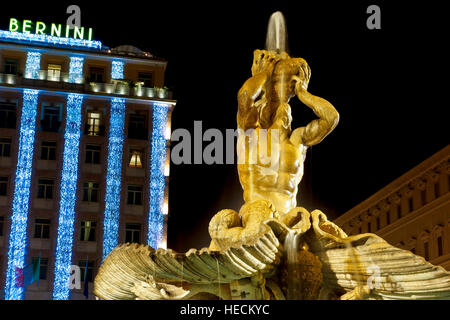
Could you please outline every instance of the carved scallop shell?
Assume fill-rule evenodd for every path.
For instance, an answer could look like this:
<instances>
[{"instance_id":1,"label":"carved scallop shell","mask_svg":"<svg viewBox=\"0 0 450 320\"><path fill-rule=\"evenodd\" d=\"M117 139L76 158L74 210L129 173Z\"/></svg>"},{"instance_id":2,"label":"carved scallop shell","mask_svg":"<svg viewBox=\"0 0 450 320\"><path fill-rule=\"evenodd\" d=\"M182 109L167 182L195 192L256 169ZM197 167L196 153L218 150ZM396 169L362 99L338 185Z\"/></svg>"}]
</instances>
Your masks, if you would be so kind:
<instances>
[{"instance_id":1,"label":"carved scallop shell","mask_svg":"<svg viewBox=\"0 0 450 320\"><path fill-rule=\"evenodd\" d=\"M415 255L409 251L396 248L374 234L364 234L347 237L343 231L333 223L327 220L326 216L321 212L317 210L312 212L313 230L306 235L312 252L318 256L322 263L323 279L324 285L328 288L349 292L357 288L367 287L372 289L365 299L450 299L450 273L441 267L432 265L421 257Z\"/></svg>"},{"instance_id":2,"label":"carved scallop shell","mask_svg":"<svg viewBox=\"0 0 450 320\"><path fill-rule=\"evenodd\" d=\"M186 293L171 287L163 287L166 293L158 294L157 283L174 284L178 285L184 282L194 284L230 283L235 280L246 278L271 271L280 261L280 244L277 238L269 227L268 232L263 235L252 245L244 245L237 248L231 248L222 253L204 248L200 250L192 249L184 254L177 253L170 249L166 250L162 249L155 250L148 246L136 244L124 244L117 247L109 254L100 268L95 279L94 288L94 294L101 299L137 299L136 292L150 290L147 295L151 297L169 298L171 291L175 296L184 297ZM153 281L148 281L150 275Z\"/></svg>"}]
</instances>

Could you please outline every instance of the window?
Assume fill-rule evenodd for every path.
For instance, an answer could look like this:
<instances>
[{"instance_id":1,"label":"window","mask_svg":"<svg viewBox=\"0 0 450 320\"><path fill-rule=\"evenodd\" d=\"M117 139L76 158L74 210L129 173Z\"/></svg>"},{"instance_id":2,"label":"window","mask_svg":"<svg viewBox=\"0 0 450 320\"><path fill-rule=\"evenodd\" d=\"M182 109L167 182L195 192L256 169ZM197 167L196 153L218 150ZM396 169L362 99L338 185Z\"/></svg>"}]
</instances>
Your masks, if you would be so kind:
<instances>
[{"instance_id":1,"label":"window","mask_svg":"<svg viewBox=\"0 0 450 320\"><path fill-rule=\"evenodd\" d=\"M51 238L50 237L50 219L35 218L35 227L34 238L47 239Z\"/></svg>"},{"instance_id":2,"label":"window","mask_svg":"<svg viewBox=\"0 0 450 320\"><path fill-rule=\"evenodd\" d=\"M388 210L386 213L386 225L389 225L390 223L390 213Z\"/></svg>"},{"instance_id":3,"label":"window","mask_svg":"<svg viewBox=\"0 0 450 320\"><path fill-rule=\"evenodd\" d=\"M61 71L61 65L53 64L48 64L47 79L47 80L54 81L60 81Z\"/></svg>"},{"instance_id":4,"label":"window","mask_svg":"<svg viewBox=\"0 0 450 320\"><path fill-rule=\"evenodd\" d=\"M128 186L128 193L127 204L130 205L142 205L142 186L139 186L132 185Z\"/></svg>"},{"instance_id":5,"label":"window","mask_svg":"<svg viewBox=\"0 0 450 320\"><path fill-rule=\"evenodd\" d=\"M438 198L440 195L440 184L438 180L434 185L435 198Z\"/></svg>"},{"instance_id":6,"label":"window","mask_svg":"<svg viewBox=\"0 0 450 320\"><path fill-rule=\"evenodd\" d=\"M61 120L61 104L59 103L51 103L43 102L42 105L41 128L44 131L55 132L59 132L61 123L60 118Z\"/></svg>"},{"instance_id":7,"label":"window","mask_svg":"<svg viewBox=\"0 0 450 320\"><path fill-rule=\"evenodd\" d=\"M104 83L104 69L102 68L95 67L91 67L90 70L90 82L100 83Z\"/></svg>"},{"instance_id":8,"label":"window","mask_svg":"<svg viewBox=\"0 0 450 320\"><path fill-rule=\"evenodd\" d=\"M10 157L11 147L11 138L0 138L0 157Z\"/></svg>"},{"instance_id":9,"label":"window","mask_svg":"<svg viewBox=\"0 0 450 320\"><path fill-rule=\"evenodd\" d=\"M95 241L95 236L96 222L94 221L81 221L80 240L81 241Z\"/></svg>"},{"instance_id":10,"label":"window","mask_svg":"<svg viewBox=\"0 0 450 320\"><path fill-rule=\"evenodd\" d=\"M101 147L98 145L86 145L86 150L85 163L96 164L100 164L100 153Z\"/></svg>"},{"instance_id":11,"label":"window","mask_svg":"<svg viewBox=\"0 0 450 320\"><path fill-rule=\"evenodd\" d=\"M38 198L43 199L52 199L53 197L53 189L54 181L50 179L39 179L38 182Z\"/></svg>"},{"instance_id":12,"label":"window","mask_svg":"<svg viewBox=\"0 0 450 320\"><path fill-rule=\"evenodd\" d=\"M40 266L39 279L42 280L46 280L47 278L48 262L48 258L41 258L40 261ZM37 257L33 257L32 259L32 263L35 264L39 258Z\"/></svg>"},{"instance_id":13,"label":"window","mask_svg":"<svg viewBox=\"0 0 450 320\"><path fill-rule=\"evenodd\" d=\"M143 154L143 150L131 149L130 150L130 154L129 167L143 168L142 162Z\"/></svg>"},{"instance_id":14,"label":"window","mask_svg":"<svg viewBox=\"0 0 450 320\"><path fill-rule=\"evenodd\" d=\"M18 71L18 60L12 59L5 59L4 62L4 73L7 74L12 74L16 75Z\"/></svg>"},{"instance_id":15,"label":"window","mask_svg":"<svg viewBox=\"0 0 450 320\"><path fill-rule=\"evenodd\" d=\"M441 235L437 237L437 243L438 251L438 255L439 257L443 255L443 240Z\"/></svg>"},{"instance_id":16,"label":"window","mask_svg":"<svg viewBox=\"0 0 450 320\"><path fill-rule=\"evenodd\" d=\"M92 136L96 136L100 135L100 129L101 113L97 112L88 112L87 125L87 129L86 127L87 134Z\"/></svg>"},{"instance_id":17,"label":"window","mask_svg":"<svg viewBox=\"0 0 450 320\"><path fill-rule=\"evenodd\" d=\"M16 118L17 100L8 100L0 99L0 128L4 128L15 129L16 127Z\"/></svg>"},{"instance_id":18,"label":"window","mask_svg":"<svg viewBox=\"0 0 450 320\"><path fill-rule=\"evenodd\" d=\"M368 222L367 227L367 232L369 232L370 234L371 230L371 222Z\"/></svg>"},{"instance_id":19,"label":"window","mask_svg":"<svg viewBox=\"0 0 450 320\"><path fill-rule=\"evenodd\" d=\"M376 229L379 230L380 230L380 218L378 215L376 218Z\"/></svg>"},{"instance_id":20,"label":"window","mask_svg":"<svg viewBox=\"0 0 450 320\"><path fill-rule=\"evenodd\" d=\"M152 73L145 73L139 72L138 77L138 82L142 82L144 87L153 87L153 77Z\"/></svg>"},{"instance_id":21,"label":"window","mask_svg":"<svg viewBox=\"0 0 450 320\"><path fill-rule=\"evenodd\" d=\"M408 198L409 206L409 211L412 212L414 210L413 205L413 197L409 197L411 198Z\"/></svg>"},{"instance_id":22,"label":"window","mask_svg":"<svg viewBox=\"0 0 450 320\"><path fill-rule=\"evenodd\" d=\"M98 202L98 194L99 184L94 182L85 182L83 185L83 201L90 202Z\"/></svg>"},{"instance_id":23,"label":"window","mask_svg":"<svg viewBox=\"0 0 450 320\"><path fill-rule=\"evenodd\" d=\"M131 114L129 118L128 138L135 139L141 139L146 140L147 138L146 117L145 115L137 114Z\"/></svg>"},{"instance_id":24,"label":"window","mask_svg":"<svg viewBox=\"0 0 450 320\"><path fill-rule=\"evenodd\" d=\"M422 205L425 205L427 203L426 196L426 189L422 190L421 189L421 193Z\"/></svg>"},{"instance_id":25,"label":"window","mask_svg":"<svg viewBox=\"0 0 450 320\"><path fill-rule=\"evenodd\" d=\"M397 208L397 218L400 219L402 217L401 206L402 205L398 204L396 210Z\"/></svg>"},{"instance_id":26,"label":"window","mask_svg":"<svg viewBox=\"0 0 450 320\"><path fill-rule=\"evenodd\" d=\"M427 260L428 262L429 258L429 242L424 242L424 256L425 260Z\"/></svg>"},{"instance_id":27,"label":"window","mask_svg":"<svg viewBox=\"0 0 450 320\"><path fill-rule=\"evenodd\" d=\"M4 222L4 217L2 216L0 216L0 236L3 236Z\"/></svg>"},{"instance_id":28,"label":"window","mask_svg":"<svg viewBox=\"0 0 450 320\"><path fill-rule=\"evenodd\" d=\"M43 141L41 145L41 160L56 160L56 142L44 141Z\"/></svg>"},{"instance_id":29,"label":"window","mask_svg":"<svg viewBox=\"0 0 450 320\"><path fill-rule=\"evenodd\" d=\"M93 273L95 266L95 261L83 260L79 260L78 265L80 267L81 275L81 281L83 281L84 283L86 268L86 263L87 265L87 272L86 279L89 281L87 282L92 282L93 280Z\"/></svg>"},{"instance_id":30,"label":"window","mask_svg":"<svg viewBox=\"0 0 450 320\"><path fill-rule=\"evenodd\" d=\"M125 242L132 243L140 243L141 224L133 224L129 223L131 224L126 224L125 233Z\"/></svg>"},{"instance_id":31,"label":"window","mask_svg":"<svg viewBox=\"0 0 450 320\"><path fill-rule=\"evenodd\" d=\"M7 196L8 184L8 177L0 177L0 196Z\"/></svg>"}]
</instances>

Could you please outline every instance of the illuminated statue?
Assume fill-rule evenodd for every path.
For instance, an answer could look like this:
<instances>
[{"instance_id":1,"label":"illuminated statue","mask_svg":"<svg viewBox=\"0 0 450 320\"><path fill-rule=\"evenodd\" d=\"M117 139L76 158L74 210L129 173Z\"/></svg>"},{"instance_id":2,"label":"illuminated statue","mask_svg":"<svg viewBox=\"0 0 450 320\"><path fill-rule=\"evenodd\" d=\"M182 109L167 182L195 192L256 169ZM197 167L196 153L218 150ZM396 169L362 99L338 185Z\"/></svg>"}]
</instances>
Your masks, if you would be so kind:
<instances>
[{"instance_id":1,"label":"illuminated statue","mask_svg":"<svg viewBox=\"0 0 450 320\"><path fill-rule=\"evenodd\" d=\"M277 130L280 139L278 172L267 172L267 166L242 164L238 166L241 183L244 189L244 198L246 202L261 199L269 199L280 213L286 213L296 206L297 188L303 174L303 165L306 154L307 147L317 144L334 129L340 117L334 107L324 99L311 95L307 90L311 72L305 60L300 58L290 58L285 52L278 54L272 51L265 51L255 50L252 71L253 76L245 82L238 95L239 106L238 119L238 128L243 130L256 129ZM295 95L320 118L303 127L291 130L292 119L289 101ZM240 139L238 148L244 150L244 139Z\"/></svg>"},{"instance_id":2,"label":"illuminated statue","mask_svg":"<svg viewBox=\"0 0 450 320\"><path fill-rule=\"evenodd\" d=\"M307 90L311 72L309 66L303 58L291 58L285 51L280 54L273 51L261 50L255 50L252 71L252 77L245 82L238 94L238 104L239 108L237 119L239 134L237 147L240 160L238 167L240 181L244 191L244 201L249 204L258 200L267 200L269 205L273 205L280 220L294 216L299 212L306 212L305 208L296 208L298 187L303 175L303 166L306 155L307 148L318 143L335 128L339 119L338 113L328 101L310 94ZM295 95L319 117L306 126L292 130L291 125L292 120L290 107L288 102ZM215 230L215 219L210 223L210 233L213 239L210 249L226 249L227 245L222 246L213 240L216 239L220 242L230 239L229 231L223 228ZM275 152L268 159L267 163L262 163L260 155L265 148L266 153ZM228 210L222 212L227 215L234 214L238 220L238 213ZM255 225L260 225L267 217L262 215ZM254 150L248 139L253 139L255 145L260 148ZM254 159L250 155L251 151L255 152ZM264 136L259 133L263 130L266 132ZM274 140L272 135L278 135ZM232 227L230 232L236 232ZM255 216L249 219L256 220Z\"/></svg>"},{"instance_id":3,"label":"illuminated statue","mask_svg":"<svg viewBox=\"0 0 450 320\"><path fill-rule=\"evenodd\" d=\"M296 204L298 185L302 177L307 148L322 141L337 125L340 116L328 101L308 93L307 88L311 73L306 61L300 58L291 58L281 46L255 51L251 77L238 92L238 128L240 132L237 145L239 162L238 171L246 202L238 212L228 209L220 211L210 220L209 231L212 240L209 248L193 249L184 254L162 249L155 250L145 245L133 244L120 245L106 258L95 280L94 294L102 299L307 299L450 299L450 273L405 250L395 248L374 234L363 234L349 237L319 210L309 212ZM303 104L312 109L318 118L306 126L292 130L289 100L296 95ZM263 153L271 156L260 157Z\"/></svg>"}]
</instances>

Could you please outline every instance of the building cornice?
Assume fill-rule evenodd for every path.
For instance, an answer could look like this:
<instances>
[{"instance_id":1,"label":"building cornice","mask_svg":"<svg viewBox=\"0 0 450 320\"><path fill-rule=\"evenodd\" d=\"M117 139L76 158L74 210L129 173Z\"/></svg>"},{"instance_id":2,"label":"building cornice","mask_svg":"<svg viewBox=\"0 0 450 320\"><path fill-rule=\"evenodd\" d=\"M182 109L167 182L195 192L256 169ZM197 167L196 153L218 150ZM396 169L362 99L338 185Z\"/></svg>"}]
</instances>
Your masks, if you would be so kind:
<instances>
[{"instance_id":1,"label":"building cornice","mask_svg":"<svg viewBox=\"0 0 450 320\"><path fill-rule=\"evenodd\" d=\"M409 225L412 224L423 215L433 210L441 207L447 204L450 200L450 193L443 196L438 198L434 201L431 202L416 210L410 214L399 219L376 232L377 235L384 238L388 237L391 234L397 232L401 228L405 228Z\"/></svg>"},{"instance_id":2,"label":"building cornice","mask_svg":"<svg viewBox=\"0 0 450 320\"><path fill-rule=\"evenodd\" d=\"M436 171L442 172L445 169L448 175L449 166L448 164L450 157L450 145L447 146L398 178L356 206L334 220L335 223L341 226L355 218L361 216L365 211L369 210L373 207L377 207L379 208L386 207L386 204L397 202L402 193L411 194L410 186L414 184L419 184L424 185L426 180L436 181L438 175Z\"/></svg>"},{"instance_id":3,"label":"building cornice","mask_svg":"<svg viewBox=\"0 0 450 320\"><path fill-rule=\"evenodd\" d=\"M41 52L52 55L75 56L80 56L93 59L110 60L115 60L119 59L125 62L130 62L136 64L143 64L148 65L161 66L165 69L167 65L167 61L163 59L159 59L146 57L132 57L124 55L116 54L105 51L91 51L72 48L57 48L49 46L39 45L29 45L19 44L2 41L0 41L0 48L5 48L11 50L17 50L26 52L32 50Z\"/></svg>"}]
</instances>

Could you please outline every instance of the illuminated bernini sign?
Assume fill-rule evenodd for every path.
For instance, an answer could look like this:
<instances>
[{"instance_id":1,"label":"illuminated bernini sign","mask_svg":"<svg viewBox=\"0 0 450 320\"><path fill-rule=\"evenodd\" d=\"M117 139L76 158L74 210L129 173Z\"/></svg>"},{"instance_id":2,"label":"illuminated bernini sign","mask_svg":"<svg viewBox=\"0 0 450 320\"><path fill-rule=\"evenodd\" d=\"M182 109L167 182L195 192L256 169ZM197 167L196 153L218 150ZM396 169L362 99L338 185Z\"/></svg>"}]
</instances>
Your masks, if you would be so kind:
<instances>
[{"instance_id":1,"label":"illuminated bernini sign","mask_svg":"<svg viewBox=\"0 0 450 320\"><path fill-rule=\"evenodd\" d=\"M14 32L20 32L30 34L32 33L38 35L48 35L56 37L63 37L83 40L87 40L91 41L93 36L93 29L91 28L80 27L74 26L72 29L70 26L66 25L51 23L53 24L46 24L43 22L38 21L35 23L30 20L26 20L20 21L11 17L9 25L9 31Z\"/></svg>"}]
</instances>

